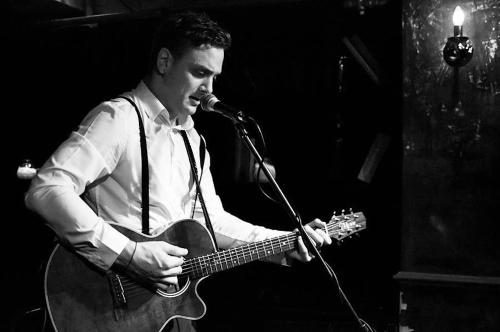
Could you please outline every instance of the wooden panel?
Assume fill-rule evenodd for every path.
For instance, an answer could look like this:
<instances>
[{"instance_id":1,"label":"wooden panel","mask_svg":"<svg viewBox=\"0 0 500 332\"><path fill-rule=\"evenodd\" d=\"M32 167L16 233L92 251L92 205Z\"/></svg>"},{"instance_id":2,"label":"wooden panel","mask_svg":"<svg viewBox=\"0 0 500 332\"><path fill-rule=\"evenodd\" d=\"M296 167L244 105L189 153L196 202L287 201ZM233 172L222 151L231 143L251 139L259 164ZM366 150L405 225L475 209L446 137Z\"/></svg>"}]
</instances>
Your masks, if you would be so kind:
<instances>
[{"instance_id":1,"label":"wooden panel","mask_svg":"<svg viewBox=\"0 0 500 332\"><path fill-rule=\"evenodd\" d=\"M498 296L500 295L500 278L476 277L472 276L401 272L395 277L399 282L399 295L400 299L399 318L399 331L451 331L455 332L482 331L497 331L500 323Z\"/></svg>"}]
</instances>

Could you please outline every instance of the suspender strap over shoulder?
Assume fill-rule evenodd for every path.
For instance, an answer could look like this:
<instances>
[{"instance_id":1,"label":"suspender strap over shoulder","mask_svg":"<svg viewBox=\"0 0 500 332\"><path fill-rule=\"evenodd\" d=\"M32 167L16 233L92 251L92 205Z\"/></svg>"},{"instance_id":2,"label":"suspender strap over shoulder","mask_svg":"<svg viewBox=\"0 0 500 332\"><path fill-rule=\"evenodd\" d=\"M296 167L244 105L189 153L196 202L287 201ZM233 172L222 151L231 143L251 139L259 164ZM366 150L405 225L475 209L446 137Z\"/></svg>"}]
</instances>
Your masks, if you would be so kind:
<instances>
[{"instance_id":1,"label":"suspender strap over shoulder","mask_svg":"<svg viewBox=\"0 0 500 332\"><path fill-rule=\"evenodd\" d=\"M137 106L131 98L123 96L119 97L125 99L132 104L137 114L138 118L140 134L141 157L142 165L142 198L141 202L142 212L142 233L149 235L149 174L148 157L146 140L144 126L139 110Z\"/></svg>"},{"instance_id":2,"label":"suspender strap over shoulder","mask_svg":"<svg viewBox=\"0 0 500 332\"><path fill-rule=\"evenodd\" d=\"M205 202L202 193L200 184L200 180L198 176L198 171L191 146L189 142L189 139L185 130L179 130L183 138L186 148L191 167L192 173L196 187L196 197L199 197L200 203L202 207L207 228L211 234L215 245L216 250L219 251L215 235ZM200 157L200 162L203 157L204 160L204 141L203 144L203 153ZM200 139L203 141L203 138ZM203 166L203 160L202 163Z\"/></svg>"}]
</instances>

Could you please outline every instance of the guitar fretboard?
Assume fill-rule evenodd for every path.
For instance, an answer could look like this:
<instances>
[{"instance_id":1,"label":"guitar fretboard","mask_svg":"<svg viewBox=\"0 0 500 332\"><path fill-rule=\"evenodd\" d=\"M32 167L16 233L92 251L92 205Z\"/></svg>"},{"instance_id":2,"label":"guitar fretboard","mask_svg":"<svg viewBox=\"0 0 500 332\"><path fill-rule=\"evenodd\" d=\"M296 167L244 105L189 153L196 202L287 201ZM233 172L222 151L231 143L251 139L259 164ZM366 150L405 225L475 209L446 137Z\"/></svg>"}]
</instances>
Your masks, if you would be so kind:
<instances>
[{"instance_id":1,"label":"guitar fretboard","mask_svg":"<svg viewBox=\"0 0 500 332\"><path fill-rule=\"evenodd\" d=\"M213 273L222 271L251 262L257 260L279 254L296 248L298 233L290 233L278 237L258 242L251 243L238 247L217 252L210 254L189 259L182 266L183 271L181 276L188 277L191 279L196 279L207 276ZM348 214L350 215L335 216L326 226L325 233L337 240L341 240L346 237L358 232L365 227L365 221L363 216L358 214Z\"/></svg>"},{"instance_id":2,"label":"guitar fretboard","mask_svg":"<svg viewBox=\"0 0 500 332\"><path fill-rule=\"evenodd\" d=\"M297 236L294 232L290 234L284 235L271 239L253 243L203 256L196 257L188 260L182 265L183 273L181 274L195 279L207 276L213 273L222 271L251 262L257 260L275 255L294 249Z\"/></svg>"}]
</instances>

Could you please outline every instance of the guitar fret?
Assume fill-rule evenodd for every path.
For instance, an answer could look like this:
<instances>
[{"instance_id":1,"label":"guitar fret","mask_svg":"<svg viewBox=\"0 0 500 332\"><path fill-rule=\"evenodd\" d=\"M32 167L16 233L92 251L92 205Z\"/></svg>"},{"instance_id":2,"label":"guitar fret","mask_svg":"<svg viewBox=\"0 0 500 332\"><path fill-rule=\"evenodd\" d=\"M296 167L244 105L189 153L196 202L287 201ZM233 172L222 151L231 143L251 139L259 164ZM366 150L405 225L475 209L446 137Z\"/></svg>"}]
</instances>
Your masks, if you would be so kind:
<instances>
[{"instance_id":1,"label":"guitar fret","mask_svg":"<svg viewBox=\"0 0 500 332\"><path fill-rule=\"evenodd\" d=\"M218 265L220 265L220 271L222 271L223 271L223 267L221 262L220 261L220 252L216 252L218 253L215 253L216 259L214 263L214 264L216 271L219 271L218 268L219 268Z\"/></svg>"},{"instance_id":2,"label":"guitar fret","mask_svg":"<svg viewBox=\"0 0 500 332\"><path fill-rule=\"evenodd\" d=\"M201 261L201 257L198 257L197 260L197 266L196 271L198 276L201 276L202 274L202 268Z\"/></svg>"},{"instance_id":3,"label":"guitar fret","mask_svg":"<svg viewBox=\"0 0 500 332\"><path fill-rule=\"evenodd\" d=\"M224 261L226 265L226 269L229 269L229 263L231 263L230 256L231 256L231 251L230 249L227 253L227 255L225 255L224 260ZM227 257L228 255L229 257Z\"/></svg>"},{"instance_id":4,"label":"guitar fret","mask_svg":"<svg viewBox=\"0 0 500 332\"><path fill-rule=\"evenodd\" d=\"M241 257L240 253L238 253L238 251L242 251L238 248L235 250L236 256L237 265L245 264L244 263L243 261L243 264L240 260L240 256ZM243 257L244 259L244 256Z\"/></svg>"},{"instance_id":5,"label":"guitar fret","mask_svg":"<svg viewBox=\"0 0 500 332\"><path fill-rule=\"evenodd\" d=\"M231 260L233 265L231 266L234 267L240 265L237 249L235 249L234 251L233 249L233 254L235 255L231 255Z\"/></svg>"},{"instance_id":6,"label":"guitar fret","mask_svg":"<svg viewBox=\"0 0 500 332\"><path fill-rule=\"evenodd\" d=\"M213 273L214 273L214 265L212 263L212 259L211 259L207 257L206 262L206 273L207 275ZM215 267L215 271L217 271L216 266Z\"/></svg>"},{"instance_id":7,"label":"guitar fret","mask_svg":"<svg viewBox=\"0 0 500 332\"><path fill-rule=\"evenodd\" d=\"M281 236L262 241L250 243L242 246L205 255L190 259L183 264L183 275L187 275L193 278L207 276L213 273L225 270L256 260L288 251L296 248L298 233L289 233ZM351 215L334 218L325 226L326 230L329 236L338 240L344 238L360 231L365 228L364 218L360 218L360 215L351 214Z\"/></svg>"},{"instance_id":8,"label":"guitar fret","mask_svg":"<svg viewBox=\"0 0 500 332\"><path fill-rule=\"evenodd\" d=\"M214 272L214 267L212 263L212 259L207 255L208 256L204 256L204 264L203 275L205 276L210 274ZM216 272L217 272L216 268L215 271Z\"/></svg>"},{"instance_id":9,"label":"guitar fret","mask_svg":"<svg viewBox=\"0 0 500 332\"><path fill-rule=\"evenodd\" d=\"M226 258L225 260L224 260L226 265L226 269L229 269L228 262Z\"/></svg>"},{"instance_id":10,"label":"guitar fret","mask_svg":"<svg viewBox=\"0 0 500 332\"><path fill-rule=\"evenodd\" d=\"M205 260L204 256L201 256L199 259L199 268L200 266L199 273L199 277L202 277L204 274L205 267L204 260Z\"/></svg>"},{"instance_id":11,"label":"guitar fret","mask_svg":"<svg viewBox=\"0 0 500 332\"><path fill-rule=\"evenodd\" d=\"M217 253L218 259L218 261L220 265L220 269L222 269L219 271L225 271L223 270L227 269L227 262L226 264L226 268L224 268L223 263L226 261L223 259L221 259L221 252L219 252Z\"/></svg>"}]
</instances>

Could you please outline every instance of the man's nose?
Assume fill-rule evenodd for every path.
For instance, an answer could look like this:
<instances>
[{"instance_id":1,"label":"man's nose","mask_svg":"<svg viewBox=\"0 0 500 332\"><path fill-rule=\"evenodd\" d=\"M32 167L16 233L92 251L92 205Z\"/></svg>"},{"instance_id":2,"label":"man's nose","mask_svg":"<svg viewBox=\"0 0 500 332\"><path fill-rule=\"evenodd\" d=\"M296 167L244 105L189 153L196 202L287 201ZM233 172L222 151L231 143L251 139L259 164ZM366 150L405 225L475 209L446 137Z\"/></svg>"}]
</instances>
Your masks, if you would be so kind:
<instances>
[{"instance_id":1,"label":"man's nose","mask_svg":"<svg viewBox=\"0 0 500 332\"><path fill-rule=\"evenodd\" d=\"M200 89L202 92L211 94L213 91L213 78L207 78L203 83Z\"/></svg>"}]
</instances>

